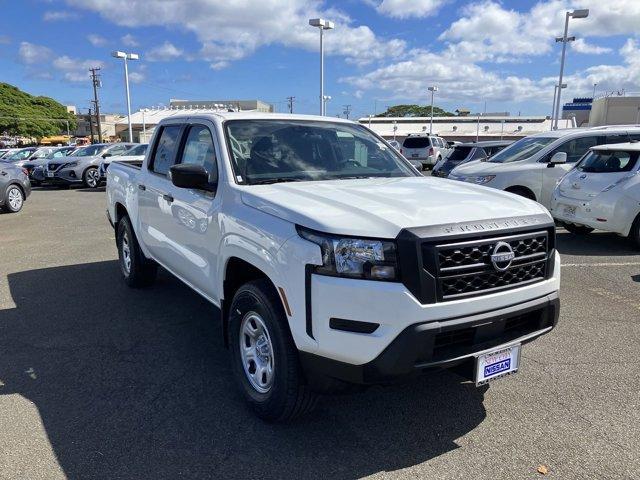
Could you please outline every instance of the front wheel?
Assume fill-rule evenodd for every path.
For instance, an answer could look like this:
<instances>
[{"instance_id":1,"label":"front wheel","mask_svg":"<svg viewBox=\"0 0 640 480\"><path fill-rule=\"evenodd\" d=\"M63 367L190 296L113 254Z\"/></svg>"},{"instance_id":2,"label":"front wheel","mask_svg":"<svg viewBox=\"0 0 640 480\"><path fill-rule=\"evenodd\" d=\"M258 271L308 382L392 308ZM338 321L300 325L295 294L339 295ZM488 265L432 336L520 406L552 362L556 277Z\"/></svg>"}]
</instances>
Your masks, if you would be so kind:
<instances>
[{"instance_id":1,"label":"front wheel","mask_svg":"<svg viewBox=\"0 0 640 480\"><path fill-rule=\"evenodd\" d=\"M89 167L84 173L83 177L83 181L86 187L94 189L98 187L100 183L100 175L98 169L94 167Z\"/></svg>"},{"instance_id":2,"label":"front wheel","mask_svg":"<svg viewBox=\"0 0 640 480\"><path fill-rule=\"evenodd\" d=\"M317 397L307 386L298 358L298 353L290 333L284 311L279 298L272 285L266 280L257 280L248 283L239 288L233 298L229 311L229 337L233 366L233 371L243 395L257 416L266 421L273 422L287 422L309 411L314 407Z\"/></svg>"},{"instance_id":3,"label":"front wheel","mask_svg":"<svg viewBox=\"0 0 640 480\"><path fill-rule=\"evenodd\" d=\"M628 237L636 249L640 250L640 213L636 218L633 223Z\"/></svg>"},{"instance_id":4,"label":"front wheel","mask_svg":"<svg viewBox=\"0 0 640 480\"><path fill-rule=\"evenodd\" d=\"M15 185L11 185L6 191L4 202L6 210L12 213L16 213L21 210L24 202L24 196L21 189Z\"/></svg>"},{"instance_id":5,"label":"front wheel","mask_svg":"<svg viewBox=\"0 0 640 480\"><path fill-rule=\"evenodd\" d=\"M586 226L567 223L564 224L565 229L569 231L571 233L578 235L586 235L590 233L594 230L594 228Z\"/></svg>"},{"instance_id":6,"label":"front wheel","mask_svg":"<svg viewBox=\"0 0 640 480\"><path fill-rule=\"evenodd\" d=\"M118 223L117 228L116 240L120 267L126 284L133 288L139 288L151 285L155 280L157 273L157 264L151 260L147 259L142 252L134 233L128 216L123 216Z\"/></svg>"}]
</instances>

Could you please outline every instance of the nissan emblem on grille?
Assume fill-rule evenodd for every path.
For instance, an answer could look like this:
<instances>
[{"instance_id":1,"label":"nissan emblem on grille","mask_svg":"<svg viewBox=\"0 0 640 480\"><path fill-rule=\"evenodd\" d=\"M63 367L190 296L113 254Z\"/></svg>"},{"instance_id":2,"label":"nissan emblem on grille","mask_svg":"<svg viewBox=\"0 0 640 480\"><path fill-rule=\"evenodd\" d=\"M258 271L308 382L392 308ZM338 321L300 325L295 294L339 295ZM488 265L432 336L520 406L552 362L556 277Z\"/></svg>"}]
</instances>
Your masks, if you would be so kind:
<instances>
[{"instance_id":1,"label":"nissan emblem on grille","mask_svg":"<svg viewBox=\"0 0 640 480\"><path fill-rule=\"evenodd\" d=\"M504 271L508 269L512 262L515 257L515 254L510 244L500 241L495 246L491 255L491 262L494 267L497 271Z\"/></svg>"}]
</instances>

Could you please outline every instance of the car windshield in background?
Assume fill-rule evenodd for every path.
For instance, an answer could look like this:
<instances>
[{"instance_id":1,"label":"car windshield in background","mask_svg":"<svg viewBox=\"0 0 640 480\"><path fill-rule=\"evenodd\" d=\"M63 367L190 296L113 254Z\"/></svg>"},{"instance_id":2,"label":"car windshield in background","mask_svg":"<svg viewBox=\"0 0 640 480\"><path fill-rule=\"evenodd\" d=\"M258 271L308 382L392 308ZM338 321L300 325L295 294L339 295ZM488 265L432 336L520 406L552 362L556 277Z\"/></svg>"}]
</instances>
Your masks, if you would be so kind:
<instances>
[{"instance_id":1,"label":"car windshield in background","mask_svg":"<svg viewBox=\"0 0 640 480\"><path fill-rule=\"evenodd\" d=\"M457 148L456 146L447 159L447 160L455 162L462 161L468 157L473 147L462 147L458 146Z\"/></svg>"},{"instance_id":2,"label":"car windshield in background","mask_svg":"<svg viewBox=\"0 0 640 480\"><path fill-rule=\"evenodd\" d=\"M88 157L97 155L104 149L104 145L94 145L80 148L72 153L72 154L68 156L80 157Z\"/></svg>"},{"instance_id":3,"label":"car windshield in background","mask_svg":"<svg viewBox=\"0 0 640 480\"><path fill-rule=\"evenodd\" d=\"M258 184L297 181L310 181L355 178L417 176L398 154L363 127L351 124L307 121L253 120L232 120L225 123L226 133L235 171L239 181L249 184Z\"/></svg>"},{"instance_id":4,"label":"car windshield in background","mask_svg":"<svg viewBox=\"0 0 640 480\"><path fill-rule=\"evenodd\" d=\"M404 140L403 145L404 148L418 149L419 148L426 148L430 147L430 140L426 137L409 137Z\"/></svg>"},{"instance_id":5,"label":"car windshield in background","mask_svg":"<svg viewBox=\"0 0 640 480\"><path fill-rule=\"evenodd\" d=\"M590 151L576 167L579 170L588 173L618 173L631 171L634 167L638 159L639 152L619 151Z\"/></svg>"},{"instance_id":6,"label":"car windshield in background","mask_svg":"<svg viewBox=\"0 0 640 480\"><path fill-rule=\"evenodd\" d=\"M134 147L130 149L122 154L124 156L134 156L145 155L147 148L148 144L142 144Z\"/></svg>"},{"instance_id":7,"label":"car windshield in background","mask_svg":"<svg viewBox=\"0 0 640 480\"><path fill-rule=\"evenodd\" d=\"M555 137L525 137L510 145L493 156L487 162L498 163L508 163L526 159L535 154L549 144L558 139Z\"/></svg>"},{"instance_id":8,"label":"car windshield in background","mask_svg":"<svg viewBox=\"0 0 640 480\"><path fill-rule=\"evenodd\" d=\"M19 150L3 158L3 160L7 161L8 162L13 162L23 160L29 157L33 152L33 150Z\"/></svg>"}]
</instances>

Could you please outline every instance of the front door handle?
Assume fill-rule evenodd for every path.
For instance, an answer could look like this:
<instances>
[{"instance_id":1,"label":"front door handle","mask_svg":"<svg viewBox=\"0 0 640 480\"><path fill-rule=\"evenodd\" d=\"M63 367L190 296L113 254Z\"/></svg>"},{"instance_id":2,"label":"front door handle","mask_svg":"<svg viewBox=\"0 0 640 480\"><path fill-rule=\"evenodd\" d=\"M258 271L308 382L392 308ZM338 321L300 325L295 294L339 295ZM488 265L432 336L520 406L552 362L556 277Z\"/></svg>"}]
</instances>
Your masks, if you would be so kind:
<instances>
[{"instance_id":1,"label":"front door handle","mask_svg":"<svg viewBox=\"0 0 640 480\"><path fill-rule=\"evenodd\" d=\"M138 184L138 189L142 191L145 191L146 190L146 186L142 184Z\"/></svg>"},{"instance_id":2,"label":"front door handle","mask_svg":"<svg viewBox=\"0 0 640 480\"><path fill-rule=\"evenodd\" d=\"M169 194L163 194L162 196L164 200L166 200L168 203L172 203L174 201L174 197L173 197Z\"/></svg>"}]
</instances>

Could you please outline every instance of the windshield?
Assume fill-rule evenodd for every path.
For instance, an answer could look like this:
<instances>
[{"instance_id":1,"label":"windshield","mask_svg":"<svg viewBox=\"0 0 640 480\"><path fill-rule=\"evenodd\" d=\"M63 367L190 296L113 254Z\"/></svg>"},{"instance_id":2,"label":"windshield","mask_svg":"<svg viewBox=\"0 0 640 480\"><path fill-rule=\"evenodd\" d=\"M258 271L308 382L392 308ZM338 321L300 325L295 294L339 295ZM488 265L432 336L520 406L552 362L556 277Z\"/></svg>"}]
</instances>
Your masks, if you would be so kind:
<instances>
[{"instance_id":1,"label":"windshield","mask_svg":"<svg viewBox=\"0 0 640 480\"><path fill-rule=\"evenodd\" d=\"M508 146L490 158L488 161L494 163L508 163L526 159L537 153L549 144L557 139L557 137L525 137Z\"/></svg>"},{"instance_id":2,"label":"windshield","mask_svg":"<svg viewBox=\"0 0 640 480\"><path fill-rule=\"evenodd\" d=\"M105 148L104 145L91 145L86 147L78 149L68 156L83 157L96 156Z\"/></svg>"},{"instance_id":3,"label":"windshield","mask_svg":"<svg viewBox=\"0 0 640 480\"><path fill-rule=\"evenodd\" d=\"M146 150L148 145L146 144L142 144L134 147L127 151L122 153L122 156L136 156L145 155Z\"/></svg>"},{"instance_id":4,"label":"windshield","mask_svg":"<svg viewBox=\"0 0 640 480\"><path fill-rule=\"evenodd\" d=\"M454 162L458 162L463 160L467 158L474 147L460 146L456 146L452 152L447 159L448 160Z\"/></svg>"},{"instance_id":5,"label":"windshield","mask_svg":"<svg viewBox=\"0 0 640 480\"><path fill-rule=\"evenodd\" d=\"M403 145L404 148L409 148L413 149L422 148L426 148L430 147L430 141L428 137L409 137L404 140Z\"/></svg>"},{"instance_id":6,"label":"windshield","mask_svg":"<svg viewBox=\"0 0 640 480\"><path fill-rule=\"evenodd\" d=\"M21 150L14 152L11 154L2 159L9 162L11 162L23 160L29 157L34 151L33 149L30 149L26 150Z\"/></svg>"},{"instance_id":7,"label":"windshield","mask_svg":"<svg viewBox=\"0 0 640 480\"><path fill-rule=\"evenodd\" d=\"M401 177L416 176L412 169L394 149L390 148L362 126L349 124L311 121L269 120L234 120L226 122L225 127L233 165L239 182L250 184L273 183L291 181L310 181L353 178L384 177Z\"/></svg>"},{"instance_id":8,"label":"windshield","mask_svg":"<svg viewBox=\"0 0 640 480\"><path fill-rule=\"evenodd\" d=\"M589 173L614 173L627 172L632 170L637 162L639 152L619 151L596 151L588 152L583 159L576 167L578 170Z\"/></svg>"}]
</instances>

